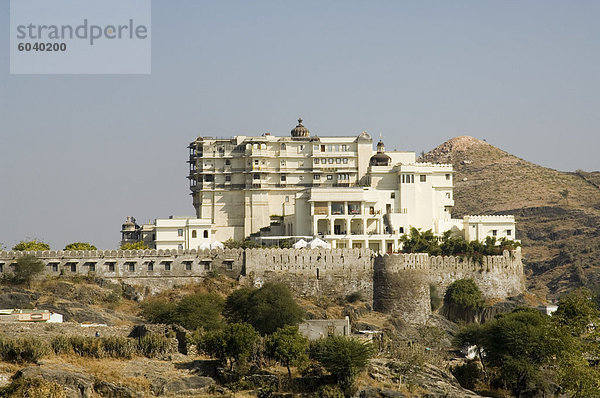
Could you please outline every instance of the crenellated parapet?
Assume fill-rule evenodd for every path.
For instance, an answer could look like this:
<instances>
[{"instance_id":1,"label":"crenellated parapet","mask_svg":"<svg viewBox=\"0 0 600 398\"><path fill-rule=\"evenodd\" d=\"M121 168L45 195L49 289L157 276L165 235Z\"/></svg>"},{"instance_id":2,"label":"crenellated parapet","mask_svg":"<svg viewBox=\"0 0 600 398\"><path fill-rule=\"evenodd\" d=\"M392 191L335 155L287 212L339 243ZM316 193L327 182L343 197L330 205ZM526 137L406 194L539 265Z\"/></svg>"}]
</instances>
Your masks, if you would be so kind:
<instances>
[{"instance_id":1,"label":"crenellated parapet","mask_svg":"<svg viewBox=\"0 0 600 398\"><path fill-rule=\"evenodd\" d=\"M13 259L28 255L34 256L40 259L54 259L58 258L73 259L83 258L90 259L115 258L153 257L203 256L213 253L217 253L222 252L230 254L235 253L243 253L244 249L215 249L197 250L193 249L189 250L162 250L149 249L139 250L122 250L97 250L83 251L79 250L69 251L57 251L53 250L43 251L0 251L0 259Z\"/></svg>"},{"instance_id":2,"label":"crenellated parapet","mask_svg":"<svg viewBox=\"0 0 600 398\"><path fill-rule=\"evenodd\" d=\"M246 249L246 269L255 273L274 272L285 272L314 273L317 268L323 272L341 272L357 270L371 270L374 253L369 249L277 249Z\"/></svg>"},{"instance_id":3,"label":"crenellated parapet","mask_svg":"<svg viewBox=\"0 0 600 398\"><path fill-rule=\"evenodd\" d=\"M486 297L491 298L501 298L519 294L525 290L525 281L520 246L516 250L510 251L505 250L502 255L490 256L485 256L478 258L462 256L430 256L426 254L393 254L380 256L387 273L392 272L401 274L407 270L422 270L426 272L430 283L436 285L439 292L443 294L448 285L455 280L469 278L476 282Z\"/></svg>"},{"instance_id":4,"label":"crenellated parapet","mask_svg":"<svg viewBox=\"0 0 600 398\"><path fill-rule=\"evenodd\" d=\"M373 295L372 281L374 252L369 249L278 249L246 249L245 274L252 285L259 286L264 282L273 281L285 283L299 296L327 296L331 298L342 296L355 292L360 292L364 298L370 301Z\"/></svg>"},{"instance_id":5,"label":"crenellated parapet","mask_svg":"<svg viewBox=\"0 0 600 398\"><path fill-rule=\"evenodd\" d=\"M46 264L45 274L52 276L65 275L65 276L86 275L92 274L99 277L124 279L135 280L133 279L203 277L212 272L221 272L236 278L242 271L244 263L244 249L207 250L153 250L107 250L85 251L0 251L0 273L9 272L19 258L28 255L34 256Z\"/></svg>"}]
</instances>

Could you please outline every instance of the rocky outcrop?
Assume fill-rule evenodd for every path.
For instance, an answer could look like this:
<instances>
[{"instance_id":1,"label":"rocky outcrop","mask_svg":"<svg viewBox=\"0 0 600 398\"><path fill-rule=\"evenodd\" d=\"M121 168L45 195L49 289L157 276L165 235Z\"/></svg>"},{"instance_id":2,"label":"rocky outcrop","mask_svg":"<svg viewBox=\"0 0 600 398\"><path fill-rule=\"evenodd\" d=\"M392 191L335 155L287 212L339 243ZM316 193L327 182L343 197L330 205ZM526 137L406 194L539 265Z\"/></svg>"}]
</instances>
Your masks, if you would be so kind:
<instances>
[{"instance_id":1,"label":"rocky outcrop","mask_svg":"<svg viewBox=\"0 0 600 398\"><path fill-rule=\"evenodd\" d=\"M99 397L124 398L141 398L149 395L156 396L194 396L207 394L207 389L216 387L213 378L199 374L195 366L189 366L184 362L175 364L171 362L139 358L115 366L115 372L119 374L122 380L147 380L147 386L145 390L141 391L132 386L123 384L117 379L108 381L103 377L90 374L89 370L84 367L66 363L58 363L54 361L42 361L38 366L28 366L18 371L13 378L14 383L38 379L48 382L53 382L62 387L69 398Z\"/></svg>"},{"instance_id":2,"label":"rocky outcrop","mask_svg":"<svg viewBox=\"0 0 600 398\"><path fill-rule=\"evenodd\" d=\"M66 364L54 364L51 366L29 366L18 371L14 377L14 380L22 379L27 380L39 379L56 383L64 388L66 393L69 398L80 398L90 396L94 391L94 379L92 375L87 374L81 369L72 365Z\"/></svg>"},{"instance_id":3,"label":"rocky outcrop","mask_svg":"<svg viewBox=\"0 0 600 398\"><path fill-rule=\"evenodd\" d=\"M358 396L367 398L374 397L390 397L399 398L405 396L402 391L406 391L406 385L419 385L421 392L420 397L433 398L441 397L448 398L478 398L480 396L469 390L462 388L453 375L448 372L430 364L425 364L410 371L404 374L398 374L397 369L402 367L395 361L387 359L374 359L371 363L368 373L371 378L388 385L396 386L396 388L392 387L383 388L367 387L358 392Z\"/></svg>"},{"instance_id":4,"label":"rocky outcrop","mask_svg":"<svg viewBox=\"0 0 600 398\"><path fill-rule=\"evenodd\" d=\"M195 375L190 376L176 378L168 381L163 387L161 393L167 395L179 394L180 395L193 395L200 394L208 388L215 385L213 378Z\"/></svg>"},{"instance_id":5,"label":"rocky outcrop","mask_svg":"<svg viewBox=\"0 0 600 398\"><path fill-rule=\"evenodd\" d=\"M0 309L27 308L34 308L36 302L39 298L40 294L30 292L20 288L16 287L3 287L0 291Z\"/></svg>"}]
</instances>

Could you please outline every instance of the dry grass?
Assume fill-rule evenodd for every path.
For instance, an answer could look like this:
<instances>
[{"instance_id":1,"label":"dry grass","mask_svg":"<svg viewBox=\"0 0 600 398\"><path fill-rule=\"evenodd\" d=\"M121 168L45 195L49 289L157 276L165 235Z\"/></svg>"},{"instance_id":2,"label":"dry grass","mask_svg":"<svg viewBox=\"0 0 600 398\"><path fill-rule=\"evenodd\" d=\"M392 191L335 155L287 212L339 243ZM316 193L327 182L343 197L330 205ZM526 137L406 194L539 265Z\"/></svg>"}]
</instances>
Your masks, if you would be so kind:
<instances>
[{"instance_id":1,"label":"dry grass","mask_svg":"<svg viewBox=\"0 0 600 398\"><path fill-rule=\"evenodd\" d=\"M84 372L93 376L98 379L112 383L129 387L145 394L150 394L151 381L142 375L135 375L128 369L131 362L126 360L104 359L83 358L76 355L67 356L55 357L45 361L45 364L57 363L57 365L62 364L70 364L78 367L84 370ZM178 374L174 369L172 374Z\"/></svg>"},{"instance_id":2,"label":"dry grass","mask_svg":"<svg viewBox=\"0 0 600 398\"><path fill-rule=\"evenodd\" d=\"M360 389L370 387L368 388L387 389L397 391L405 395L407 398L418 397L422 396L426 391L418 386L408 384L404 384L401 382L393 382L389 380L383 381L378 380L372 377L368 371L367 372L363 372L357 377L356 386Z\"/></svg>"},{"instance_id":3,"label":"dry grass","mask_svg":"<svg viewBox=\"0 0 600 398\"><path fill-rule=\"evenodd\" d=\"M175 287L172 289L162 291L157 294L152 296L152 298L172 301L176 301L187 295L196 294L214 293L224 297L228 295L239 287L238 283L233 279L220 275L216 275L218 276L205 278L201 283L191 283Z\"/></svg>"}]
</instances>

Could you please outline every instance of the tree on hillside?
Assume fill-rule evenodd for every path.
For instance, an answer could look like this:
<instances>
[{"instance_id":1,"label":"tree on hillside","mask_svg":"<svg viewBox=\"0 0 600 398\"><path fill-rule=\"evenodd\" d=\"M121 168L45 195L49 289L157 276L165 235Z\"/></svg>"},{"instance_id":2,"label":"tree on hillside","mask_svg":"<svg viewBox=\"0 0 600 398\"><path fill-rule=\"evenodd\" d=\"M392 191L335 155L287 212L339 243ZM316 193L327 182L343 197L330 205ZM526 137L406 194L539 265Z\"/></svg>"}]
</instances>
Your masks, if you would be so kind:
<instances>
[{"instance_id":1,"label":"tree on hillside","mask_svg":"<svg viewBox=\"0 0 600 398\"><path fill-rule=\"evenodd\" d=\"M267 354L282 364L287 368L289 378L291 379L291 365L301 363L307 359L308 339L300 334L297 326L289 325L275 331L272 335L267 338L266 342Z\"/></svg>"},{"instance_id":2,"label":"tree on hillside","mask_svg":"<svg viewBox=\"0 0 600 398\"><path fill-rule=\"evenodd\" d=\"M341 336L331 336L312 343L310 349L310 356L322 365L326 370L330 372L346 396L353 395L356 378L361 371L366 367L373 353L373 348L370 343L361 341L354 339Z\"/></svg>"},{"instance_id":3,"label":"tree on hillside","mask_svg":"<svg viewBox=\"0 0 600 398\"><path fill-rule=\"evenodd\" d=\"M229 370L232 371L235 365L241 365L249 358L260 338L258 334L251 325L242 323L227 324L224 329L207 333L203 336L201 344L206 353L213 356L222 361L225 365L229 364Z\"/></svg>"},{"instance_id":4,"label":"tree on hillside","mask_svg":"<svg viewBox=\"0 0 600 398\"><path fill-rule=\"evenodd\" d=\"M589 290L585 288L579 288L562 297L559 302L558 308L551 319L563 333L573 336L574 343L571 349L563 353L559 358L558 377L559 383L564 390L569 393L571 397L582 398L600 398L600 370L596 359L600 354L600 347L598 343L600 320L600 312L597 302L597 297Z\"/></svg>"},{"instance_id":5,"label":"tree on hillside","mask_svg":"<svg viewBox=\"0 0 600 398\"><path fill-rule=\"evenodd\" d=\"M453 344L460 349L471 345L476 347L478 357L482 365L483 374L487 382L488 376L486 367L486 363L484 360L484 349L486 341L487 326L475 323L470 323L463 327L458 334L454 337Z\"/></svg>"},{"instance_id":6,"label":"tree on hillside","mask_svg":"<svg viewBox=\"0 0 600 398\"><path fill-rule=\"evenodd\" d=\"M570 193L568 189L565 189L559 192L559 193L562 198L565 199L567 207L568 205L568 199L569 193Z\"/></svg>"},{"instance_id":7,"label":"tree on hillside","mask_svg":"<svg viewBox=\"0 0 600 398\"><path fill-rule=\"evenodd\" d=\"M151 298L143 301L141 304L141 316L151 323L168 324L176 323L176 313L177 303L169 300Z\"/></svg>"},{"instance_id":8,"label":"tree on hillside","mask_svg":"<svg viewBox=\"0 0 600 398\"><path fill-rule=\"evenodd\" d=\"M595 300L595 295L588 289L582 287L571 292L560 299L557 310L553 315L552 319L558 323L562 327L568 330L573 336L580 336L600 327L600 310Z\"/></svg>"},{"instance_id":9,"label":"tree on hillside","mask_svg":"<svg viewBox=\"0 0 600 398\"><path fill-rule=\"evenodd\" d=\"M549 317L534 309L524 308L519 308L511 313L498 315L493 321L480 325L474 324L469 326L458 333L455 339L455 344L460 347L466 344L476 345L481 352L485 352L485 356L480 357L486 369L492 369L493 380L509 389L518 397L527 394L531 395L537 392L547 391L550 383L555 377L555 370L558 363L557 358L561 358L568 353L576 352L577 348L573 338L567 333L563 333L561 329L556 327Z\"/></svg>"},{"instance_id":10,"label":"tree on hillside","mask_svg":"<svg viewBox=\"0 0 600 398\"><path fill-rule=\"evenodd\" d=\"M68 250L97 250L96 246L93 245L87 242L72 242L74 243L67 244L64 249L65 251Z\"/></svg>"},{"instance_id":11,"label":"tree on hillside","mask_svg":"<svg viewBox=\"0 0 600 398\"><path fill-rule=\"evenodd\" d=\"M189 295L184 297L177 303L176 310L176 315L175 319L177 323L189 330L195 330L201 328L205 330L214 330L222 328L223 324L221 317L221 313L224 307L224 299L219 295L212 293L201 293Z\"/></svg>"},{"instance_id":12,"label":"tree on hillside","mask_svg":"<svg viewBox=\"0 0 600 398\"><path fill-rule=\"evenodd\" d=\"M43 262L34 256L29 255L25 255L17 260L14 267L12 279L14 283L23 283L30 287L31 282L35 276L39 274L43 271L45 266Z\"/></svg>"},{"instance_id":13,"label":"tree on hillside","mask_svg":"<svg viewBox=\"0 0 600 398\"><path fill-rule=\"evenodd\" d=\"M22 241L14 246L12 249L14 251L43 251L50 250L50 246L48 244L34 239L35 240L27 241Z\"/></svg>"},{"instance_id":14,"label":"tree on hillside","mask_svg":"<svg viewBox=\"0 0 600 398\"><path fill-rule=\"evenodd\" d=\"M139 242L126 243L121 245L120 249L123 250L145 250L150 248L142 241L137 241Z\"/></svg>"},{"instance_id":15,"label":"tree on hillside","mask_svg":"<svg viewBox=\"0 0 600 398\"><path fill-rule=\"evenodd\" d=\"M279 328L288 325L297 325L303 318L304 312L300 306L295 302L290 291L285 285L274 283L265 283L260 289L244 288L235 291L227 297L224 312L225 317L231 322L245 322L250 324L263 335L272 333Z\"/></svg>"},{"instance_id":16,"label":"tree on hillside","mask_svg":"<svg viewBox=\"0 0 600 398\"><path fill-rule=\"evenodd\" d=\"M185 296L176 302L160 299L152 299L144 301L141 305L142 310L141 315L150 322L169 324L174 323L182 326L189 330L196 330L201 328L207 331L221 329L223 325L221 314L224 307L224 299L219 295L212 293L198 293Z\"/></svg>"},{"instance_id":17,"label":"tree on hillside","mask_svg":"<svg viewBox=\"0 0 600 398\"><path fill-rule=\"evenodd\" d=\"M591 357L588 352L575 350L563 353L559 359L558 376L558 382L565 392L569 394L568 396L574 398L600 398L600 371L597 366L591 365L587 358Z\"/></svg>"}]
</instances>

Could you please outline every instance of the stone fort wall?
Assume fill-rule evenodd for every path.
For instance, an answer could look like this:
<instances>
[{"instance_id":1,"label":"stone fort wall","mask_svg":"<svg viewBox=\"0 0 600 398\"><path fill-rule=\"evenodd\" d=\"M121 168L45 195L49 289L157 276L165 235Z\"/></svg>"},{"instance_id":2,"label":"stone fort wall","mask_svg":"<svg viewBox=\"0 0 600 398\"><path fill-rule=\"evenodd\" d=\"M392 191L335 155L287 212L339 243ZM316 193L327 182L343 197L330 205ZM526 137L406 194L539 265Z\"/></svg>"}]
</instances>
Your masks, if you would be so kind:
<instances>
[{"instance_id":1,"label":"stone fort wall","mask_svg":"<svg viewBox=\"0 0 600 398\"><path fill-rule=\"evenodd\" d=\"M17 259L27 254L36 256L46 264L45 274L51 276L92 275L145 288L150 293L199 280L216 273L239 279L243 283L259 286L266 282L273 281L285 283L297 294L302 296L335 298L359 291L366 300L372 301L375 309L385 312L396 312L401 316L419 324L429 315L429 285L434 284L442 296L451 281L463 278L473 278L487 298L503 298L521 293L525 288L521 250L517 250L499 256L486 256L479 262L463 257L431 257L426 254L404 254L378 255L368 249L270 249L156 250L56 251L21 252L0 251L0 273L10 272Z\"/></svg>"},{"instance_id":2,"label":"stone fort wall","mask_svg":"<svg viewBox=\"0 0 600 398\"><path fill-rule=\"evenodd\" d=\"M117 250L79 251L40 251L32 252L0 251L0 273L10 272L11 266L21 257L25 255L32 255L43 261L46 265L44 273L49 276L85 276L92 275L116 282L122 281L134 286L143 287L151 293L181 285L202 280L206 276L219 273L235 278L243 273L244 261L244 249L225 249L223 250Z\"/></svg>"},{"instance_id":3,"label":"stone fort wall","mask_svg":"<svg viewBox=\"0 0 600 398\"><path fill-rule=\"evenodd\" d=\"M484 256L480 261L460 256L437 256L431 257L426 254L403 254L379 256L375 258L374 265L373 286L376 293L373 299L374 309L382 312L393 313L412 323L424 323L431 313L430 300L430 285L434 285L441 296L443 296L449 284L459 279L470 278L474 280L482 292L485 298L504 298L522 293L525 289L525 280L521 255L521 248L511 251L504 251L503 255L493 256Z\"/></svg>"},{"instance_id":4,"label":"stone fort wall","mask_svg":"<svg viewBox=\"0 0 600 398\"><path fill-rule=\"evenodd\" d=\"M347 295L354 292L360 292L365 300L372 301L373 297L373 261L375 254L369 249L251 249L246 251L246 260L245 275L254 286L259 286L266 281L274 281L284 283L292 288L296 294L303 296L318 296L334 298Z\"/></svg>"}]
</instances>

